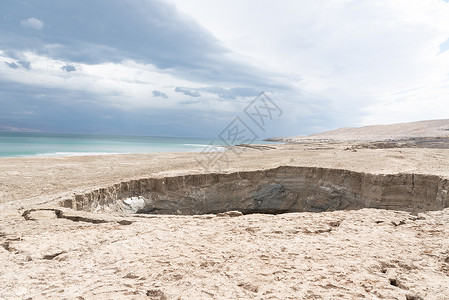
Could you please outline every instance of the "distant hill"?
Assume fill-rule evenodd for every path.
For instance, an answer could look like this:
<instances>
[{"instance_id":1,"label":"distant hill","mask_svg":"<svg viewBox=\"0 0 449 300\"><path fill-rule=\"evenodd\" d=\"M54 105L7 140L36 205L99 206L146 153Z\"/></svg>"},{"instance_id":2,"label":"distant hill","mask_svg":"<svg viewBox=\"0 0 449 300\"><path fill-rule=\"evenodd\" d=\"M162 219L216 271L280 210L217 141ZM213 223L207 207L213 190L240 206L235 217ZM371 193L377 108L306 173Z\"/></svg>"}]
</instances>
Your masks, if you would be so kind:
<instances>
[{"instance_id":1,"label":"distant hill","mask_svg":"<svg viewBox=\"0 0 449 300\"><path fill-rule=\"evenodd\" d=\"M440 120L431 120L405 123L401 123L386 125L375 125L360 127L345 127L330 131L313 134L306 136L300 136L284 138L274 138L269 140L276 141L293 142L326 140L343 141L375 141L398 140L415 138L444 137L449 137L449 119L442 119Z\"/></svg>"}]
</instances>

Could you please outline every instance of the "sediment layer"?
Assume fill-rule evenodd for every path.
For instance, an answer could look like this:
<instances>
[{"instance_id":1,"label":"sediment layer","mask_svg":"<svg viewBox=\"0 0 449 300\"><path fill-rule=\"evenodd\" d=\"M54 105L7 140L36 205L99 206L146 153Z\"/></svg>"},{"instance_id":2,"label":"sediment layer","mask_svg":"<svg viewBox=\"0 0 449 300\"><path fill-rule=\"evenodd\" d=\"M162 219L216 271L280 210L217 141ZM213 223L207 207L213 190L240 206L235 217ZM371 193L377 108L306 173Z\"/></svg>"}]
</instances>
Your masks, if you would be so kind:
<instances>
[{"instance_id":1,"label":"sediment layer","mask_svg":"<svg viewBox=\"0 0 449 300\"><path fill-rule=\"evenodd\" d=\"M296 167L285 166L277 168L255 171L228 173L224 174L216 173L166 177L162 178L146 178L118 183L108 187L98 189L61 201L61 206L84 211L102 211L128 213L174 214L186 215L216 213L227 211L238 210L245 214L254 213L315 212L369 208L389 209L416 212L439 210L449 207L448 180L436 175L410 174L373 174L339 169L308 167Z\"/></svg>"}]
</instances>

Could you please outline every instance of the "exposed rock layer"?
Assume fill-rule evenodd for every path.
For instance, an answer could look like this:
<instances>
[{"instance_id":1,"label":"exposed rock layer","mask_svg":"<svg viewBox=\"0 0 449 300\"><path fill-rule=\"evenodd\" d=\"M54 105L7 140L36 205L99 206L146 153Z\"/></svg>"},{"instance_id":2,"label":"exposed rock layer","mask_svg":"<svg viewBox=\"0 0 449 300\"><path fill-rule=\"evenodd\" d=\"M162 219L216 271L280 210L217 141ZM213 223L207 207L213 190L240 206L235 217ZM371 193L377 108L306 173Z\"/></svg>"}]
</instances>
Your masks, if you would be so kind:
<instances>
[{"instance_id":1,"label":"exposed rock layer","mask_svg":"<svg viewBox=\"0 0 449 300\"><path fill-rule=\"evenodd\" d=\"M119 183L106 188L97 189L87 193L75 195L72 199L62 200L61 205L78 210L91 211L105 211L135 213L170 214L204 214L236 210L246 213L270 213L303 212L307 211L316 212L351 209L370 208L390 209L417 212L432 210L439 210L449 207L448 180L435 175L409 174L370 174L345 170L307 167L280 167L265 170L224 174L213 173L157 178L147 178Z\"/></svg>"}]
</instances>

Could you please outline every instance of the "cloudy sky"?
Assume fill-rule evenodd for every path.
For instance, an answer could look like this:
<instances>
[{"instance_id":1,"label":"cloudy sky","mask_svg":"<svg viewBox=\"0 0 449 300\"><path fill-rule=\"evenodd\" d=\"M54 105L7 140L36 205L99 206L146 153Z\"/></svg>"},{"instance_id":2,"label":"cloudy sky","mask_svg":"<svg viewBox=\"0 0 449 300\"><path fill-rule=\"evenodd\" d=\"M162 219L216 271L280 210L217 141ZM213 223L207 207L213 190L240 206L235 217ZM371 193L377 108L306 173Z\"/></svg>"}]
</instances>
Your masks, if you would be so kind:
<instances>
[{"instance_id":1,"label":"cloudy sky","mask_svg":"<svg viewBox=\"0 0 449 300\"><path fill-rule=\"evenodd\" d=\"M449 3L444 0L281 0L277 1L259 0L169 0L165 1L143 0L1 0L0 8L0 130L34 130L56 132L214 137L236 117L245 118L244 109L263 90L284 113L268 125L262 137L305 134L337 127L449 118Z\"/></svg>"}]
</instances>

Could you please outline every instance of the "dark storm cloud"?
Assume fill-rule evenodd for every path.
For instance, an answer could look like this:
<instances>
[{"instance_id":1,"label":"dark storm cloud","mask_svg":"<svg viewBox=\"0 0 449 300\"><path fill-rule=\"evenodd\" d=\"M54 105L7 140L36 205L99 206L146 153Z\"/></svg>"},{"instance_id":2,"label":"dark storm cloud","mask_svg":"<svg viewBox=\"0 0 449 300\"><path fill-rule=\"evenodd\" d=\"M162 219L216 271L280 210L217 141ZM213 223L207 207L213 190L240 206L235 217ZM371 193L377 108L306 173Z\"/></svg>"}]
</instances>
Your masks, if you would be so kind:
<instances>
[{"instance_id":1,"label":"dark storm cloud","mask_svg":"<svg viewBox=\"0 0 449 300\"><path fill-rule=\"evenodd\" d=\"M124 111L119 108L102 106L94 101L86 102L92 96L87 93L69 93L65 90L45 88L13 83L0 83L0 128L25 128L39 131L50 132L84 133L99 134L122 134L176 136L191 136L193 132L198 137L213 137L220 131L225 124L215 121L227 115L223 112L199 112L195 113L182 107L171 109L135 109ZM233 119L233 114L229 114L225 121ZM23 111L32 113L13 114L10 112L23 112Z\"/></svg>"},{"instance_id":2,"label":"dark storm cloud","mask_svg":"<svg viewBox=\"0 0 449 300\"><path fill-rule=\"evenodd\" d=\"M152 96L155 97L161 97L166 99L169 97L164 93L162 92L157 90L153 90L152 92Z\"/></svg>"},{"instance_id":3,"label":"dark storm cloud","mask_svg":"<svg viewBox=\"0 0 449 300\"><path fill-rule=\"evenodd\" d=\"M175 92L182 93L188 96L193 97L200 97L201 95L197 90L184 88L178 87L176 87L175 90Z\"/></svg>"},{"instance_id":4,"label":"dark storm cloud","mask_svg":"<svg viewBox=\"0 0 449 300\"><path fill-rule=\"evenodd\" d=\"M222 99L226 99L230 100L235 99L238 97L255 97L262 91L254 88L238 87L228 89L220 87L207 87L205 88L201 88L200 90L202 91L211 93L216 94Z\"/></svg>"},{"instance_id":5,"label":"dark storm cloud","mask_svg":"<svg viewBox=\"0 0 449 300\"><path fill-rule=\"evenodd\" d=\"M18 69L19 67L16 63L12 62L5 62L5 64L9 67L13 69Z\"/></svg>"},{"instance_id":6,"label":"dark storm cloud","mask_svg":"<svg viewBox=\"0 0 449 300\"><path fill-rule=\"evenodd\" d=\"M70 0L20 0L1 0L0 11L0 51L7 60L6 64L9 68L31 70L35 63L30 57L43 56L64 62L60 73L77 71L77 64L88 64L119 63L125 60L134 60L141 64L150 64L157 67L157 71L179 78L212 86L202 89L177 86L174 91L193 97L192 101L180 102L180 106L167 110L152 110L150 115L132 108L126 112L109 104L105 93L87 93L83 88L66 91L64 86L50 88L38 81L28 84L14 83L10 77L0 81L0 125L22 128L33 128L44 131L151 134L213 136L216 132L220 132L227 121L226 113L217 111L205 113L186 109L187 105L203 101L202 94L211 93L225 100L232 100L238 97L252 97L265 90L282 90L286 88L270 79L271 74L252 66L232 60L232 52L211 34L192 19L178 12L175 6L167 2L152 0L94 0L90 1ZM23 25L23 20L39 20L43 25L37 30ZM156 89L151 92L153 97L169 98L166 94ZM16 111L34 111L33 115L12 115ZM236 86L229 89L219 86ZM229 115L230 120L236 116Z\"/></svg>"},{"instance_id":7,"label":"dark storm cloud","mask_svg":"<svg viewBox=\"0 0 449 300\"><path fill-rule=\"evenodd\" d=\"M28 70L31 70L31 62L29 61L18 61L19 64L23 66L22 67Z\"/></svg>"},{"instance_id":8,"label":"dark storm cloud","mask_svg":"<svg viewBox=\"0 0 449 300\"><path fill-rule=\"evenodd\" d=\"M65 71L66 72L72 72L77 70L76 67L72 66L74 65L67 65L69 64L66 65L62 67L61 66L61 70Z\"/></svg>"},{"instance_id":9,"label":"dark storm cloud","mask_svg":"<svg viewBox=\"0 0 449 300\"><path fill-rule=\"evenodd\" d=\"M5 62L5 64L9 67L13 69L18 69L20 64L24 69L31 70L31 62L27 61L17 61L17 63L15 62Z\"/></svg>"},{"instance_id":10,"label":"dark storm cloud","mask_svg":"<svg viewBox=\"0 0 449 300\"><path fill-rule=\"evenodd\" d=\"M200 88L176 87L175 90L176 92L185 94L185 95L193 97L198 97L202 96L201 92L215 94L221 99L228 100L233 100L240 96L244 98L249 97L256 97L262 90L254 88L248 87L244 87L226 88L215 86Z\"/></svg>"},{"instance_id":11,"label":"dark storm cloud","mask_svg":"<svg viewBox=\"0 0 449 300\"><path fill-rule=\"evenodd\" d=\"M169 69L173 72L203 81L242 82L259 86L277 86L264 77L263 72L250 66L235 62L225 56L231 52L212 35L192 19L180 14L172 4L160 1L132 0L128 1L108 0L97 0L88 2L75 0L57 0L29 1L3 0L0 22L0 32L2 36L0 43L2 49L13 53L19 50L31 50L60 60L91 64L110 62L119 62L125 59L132 59L146 63L150 63L161 69ZM41 30L27 30L20 25L21 20L28 19L32 17L41 20L46 24Z\"/></svg>"}]
</instances>

